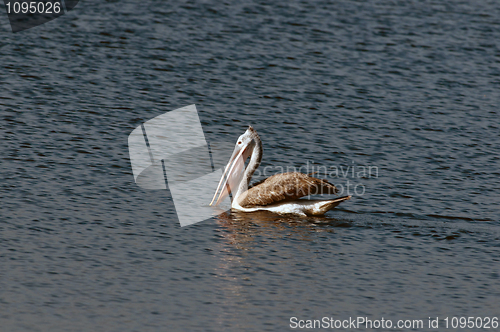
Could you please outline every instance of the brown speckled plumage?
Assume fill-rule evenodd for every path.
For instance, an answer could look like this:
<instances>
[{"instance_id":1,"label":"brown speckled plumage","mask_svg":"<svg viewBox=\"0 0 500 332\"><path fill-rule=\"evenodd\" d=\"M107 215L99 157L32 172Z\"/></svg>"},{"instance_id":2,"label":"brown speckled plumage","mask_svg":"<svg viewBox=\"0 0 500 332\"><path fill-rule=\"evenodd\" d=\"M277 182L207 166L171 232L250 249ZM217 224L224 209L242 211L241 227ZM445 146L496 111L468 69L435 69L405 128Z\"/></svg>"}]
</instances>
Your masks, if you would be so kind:
<instances>
[{"instance_id":1,"label":"brown speckled plumage","mask_svg":"<svg viewBox=\"0 0 500 332\"><path fill-rule=\"evenodd\" d=\"M239 204L243 207L265 206L274 203L297 199L305 196L319 194L336 194L338 191L334 185L325 180L315 178L303 173L295 172L277 174L255 184L238 198Z\"/></svg>"}]
</instances>

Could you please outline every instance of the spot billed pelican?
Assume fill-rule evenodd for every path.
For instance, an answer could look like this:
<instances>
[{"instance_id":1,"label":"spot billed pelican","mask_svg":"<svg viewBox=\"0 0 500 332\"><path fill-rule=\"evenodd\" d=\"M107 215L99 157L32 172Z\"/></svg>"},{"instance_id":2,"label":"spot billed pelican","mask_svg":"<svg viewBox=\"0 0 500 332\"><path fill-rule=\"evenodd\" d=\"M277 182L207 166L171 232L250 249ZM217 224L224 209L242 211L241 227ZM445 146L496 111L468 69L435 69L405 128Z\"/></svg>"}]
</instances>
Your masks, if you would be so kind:
<instances>
[{"instance_id":1,"label":"spot billed pelican","mask_svg":"<svg viewBox=\"0 0 500 332\"><path fill-rule=\"evenodd\" d=\"M254 128L250 126L243 135L238 138L236 145L222 176L210 205L219 205L229 193L233 193L231 208L238 211L251 212L265 210L280 214L293 214L303 216L313 216L322 215L342 202L351 198L351 196L346 196L334 199L321 200L315 199L299 199L305 196L317 194L335 194L339 191L334 185L325 180L319 179L300 172L290 172L273 175L255 184L249 188L249 183L254 173L260 164L263 152L261 139ZM250 156L250 161L245 169L245 162Z\"/></svg>"}]
</instances>

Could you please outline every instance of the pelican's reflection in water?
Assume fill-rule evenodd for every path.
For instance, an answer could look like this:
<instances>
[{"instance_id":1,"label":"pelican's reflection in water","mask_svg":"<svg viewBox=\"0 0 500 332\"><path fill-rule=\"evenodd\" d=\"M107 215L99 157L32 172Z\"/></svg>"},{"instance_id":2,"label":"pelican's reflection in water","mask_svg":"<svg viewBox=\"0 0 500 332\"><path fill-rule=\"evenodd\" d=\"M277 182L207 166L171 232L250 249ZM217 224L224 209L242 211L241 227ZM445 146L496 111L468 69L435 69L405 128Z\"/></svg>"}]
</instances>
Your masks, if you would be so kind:
<instances>
[{"instance_id":1,"label":"pelican's reflection in water","mask_svg":"<svg viewBox=\"0 0 500 332\"><path fill-rule=\"evenodd\" d=\"M221 234L229 243L240 249L250 249L252 242L257 241L261 242L264 238L268 240L273 239L281 239L290 237L296 240L313 241L320 232L335 233L335 228L340 228L351 227L351 221L342 220L329 217L310 217L306 218L292 215L279 215L265 211L258 211L251 213L232 211L220 214L216 219L221 227Z\"/></svg>"},{"instance_id":2,"label":"pelican's reflection in water","mask_svg":"<svg viewBox=\"0 0 500 332\"><path fill-rule=\"evenodd\" d=\"M349 221L327 217L317 218L307 218L292 216L281 216L265 211L249 213L231 211L223 213L216 218L218 238L214 247L214 257L217 261L213 272L216 279L216 291L221 309L218 314L218 323L222 326L231 326L240 311L246 311L250 308L287 308L289 304L285 299L296 292L309 287L316 287L318 280L328 280L332 278L322 268L318 269L326 258L340 253L344 247L340 244L345 228L352 225ZM238 324L241 330L251 330L252 321L245 322L240 320ZM297 278L302 281L297 285Z\"/></svg>"}]
</instances>

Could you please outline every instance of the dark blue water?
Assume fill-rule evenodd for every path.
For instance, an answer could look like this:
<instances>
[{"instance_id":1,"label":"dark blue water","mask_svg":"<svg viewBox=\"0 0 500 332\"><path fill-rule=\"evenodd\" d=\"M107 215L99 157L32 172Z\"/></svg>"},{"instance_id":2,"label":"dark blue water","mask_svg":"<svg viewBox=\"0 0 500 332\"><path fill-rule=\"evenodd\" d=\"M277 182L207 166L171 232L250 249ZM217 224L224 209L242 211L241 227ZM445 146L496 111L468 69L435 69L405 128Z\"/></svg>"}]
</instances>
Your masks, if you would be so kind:
<instances>
[{"instance_id":1,"label":"dark blue water","mask_svg":"<svg viewBox=\"0 0 500 332\"><path fill-rule=\"evenodd\" d=\"M0 179L0 327L4 331L290 331L290 316L306 319L365 317L372 319L423 319L427 327L428 317L482 317L499 316L500 278L500 124L500 4L496 1L446 1L379 1L195 2L133 1L81 2L73 11L40 27L14 34L9 31L7 17L3 14L0 47L0 122L2 137ZM133 182L126 138L135 127L156 116L193 103L197 105L207 140L233 142L251 123L264 141L263 166L301 167L307 163L325 167L376 166L377 177L338 176L328 179L337 184L357 183L366 190L321 218L308 219L261 214L228 213L190 227L180 228L169 191L144 191Z\"/></svg>"}]
</instances>

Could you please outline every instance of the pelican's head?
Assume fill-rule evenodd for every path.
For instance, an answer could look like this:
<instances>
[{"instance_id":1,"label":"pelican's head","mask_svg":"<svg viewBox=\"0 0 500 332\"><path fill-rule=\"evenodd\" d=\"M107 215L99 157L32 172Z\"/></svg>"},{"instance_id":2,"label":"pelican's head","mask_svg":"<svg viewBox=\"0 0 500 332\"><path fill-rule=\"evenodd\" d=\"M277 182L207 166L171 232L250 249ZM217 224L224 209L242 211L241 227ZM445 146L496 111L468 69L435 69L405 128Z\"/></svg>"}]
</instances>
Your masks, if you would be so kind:
<instances>
[{"instance_id":1,"label":"pelican's head","mask_svg":"<svg viewBox=\"0 0 500 332\"><path fill-rule=\"evenodd\" d=\"M245 133L239 136L232 154L221 178L211 203L209 204L212 205L220 190L220 194L215 204L218 205L224 198L228 196L230 192L236 188L241 181L245 162L251 155L257 143L261 140L253 127L249 126Z\"/></svg>"},{"instance_id":2,"label":"pelican's head","mask_svg":"<svg viewBox=\"0 0 500 332\"><path fill-rule=\"evenodd\" d=\"M253 127L249 125L249 127L245 132L245 133L240 136L237 141L234 152L246 149L254 150L253 149L255 146L255 139L259 137L257 133Z\"/></svg>"}]
</instances>

